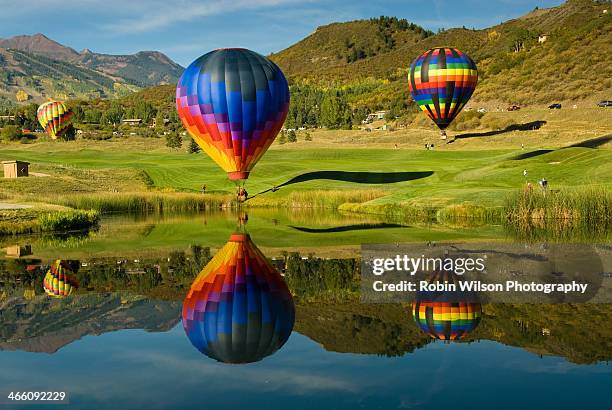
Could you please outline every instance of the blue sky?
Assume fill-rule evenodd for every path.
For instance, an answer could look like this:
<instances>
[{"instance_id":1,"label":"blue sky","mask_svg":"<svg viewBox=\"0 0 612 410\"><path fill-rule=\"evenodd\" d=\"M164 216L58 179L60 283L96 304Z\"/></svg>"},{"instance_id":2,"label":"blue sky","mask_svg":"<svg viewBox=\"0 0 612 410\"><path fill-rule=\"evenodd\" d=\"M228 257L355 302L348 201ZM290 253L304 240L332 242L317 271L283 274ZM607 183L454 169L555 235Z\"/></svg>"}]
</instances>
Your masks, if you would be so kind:
<instances>
[{"instance_id":1,"label":"blue sky","mask_svg":"<svg viewBox=\"0 0 612 410\"><path fill-rule=\"evenodd\" d=\"M347 0L204 0L198 1L176 0L0 0L0 37L4 38L20 34L34 34L40 32L55 40L79 50L87 48L99 53L126 54L144 50L160 50L184 66L209 50L221 47L246 47L264 54L281 50L308 35L318 26L333 22L387 15L402 17L432 30L460 26L484 28L524 14L537 6L541 8L559 5L562 0L472 0L462 1L440 0L381 0L377 1Z\"/></svg>"}]
</instances>

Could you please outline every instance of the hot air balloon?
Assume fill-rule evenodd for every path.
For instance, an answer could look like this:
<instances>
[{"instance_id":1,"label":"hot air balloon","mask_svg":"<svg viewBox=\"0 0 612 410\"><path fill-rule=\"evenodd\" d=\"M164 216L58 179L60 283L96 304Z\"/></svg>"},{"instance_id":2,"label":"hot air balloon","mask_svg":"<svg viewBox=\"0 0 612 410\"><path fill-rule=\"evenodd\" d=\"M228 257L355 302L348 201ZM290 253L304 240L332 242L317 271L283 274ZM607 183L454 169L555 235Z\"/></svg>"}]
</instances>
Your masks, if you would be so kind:
<instances>
[{"instance_id":1,"label":"hot air balloon","mask_svg":"<svg viewBox=\"0 0 612 410\"><path fill-rule=\"evenodd\" d=\"M52 139L56 139L65 133L69 126L73 115L73 111L67 108L64 103L57 101L50 101L43 104L37 109L37 119L41 125Z\"/></svg>"},{"instance_id":2,"label":"hot air balloon","mask_svg":"<svg viewBox=\"0 0 612 410\"><path fill-rule=\"evenodd\" d=\"M273 268L265 257L253 243L248 234L234 233L227 244L222 248L195 279L183 303L182 320L185 332L192 344L201 352L218 361L226 363L249 363L258 361L276 352L288 339L294 326L295 310L291 293L280 274Z\"/></svg>"},{"instance_id":3,"label":"hot air balloon","mask_svg":"<svg viewBox=\"0 0 612 410\"><path fill-rule=\"evenodd\" d=\"M288 112L289 102L289 91L286 79L281 70L271 61L265 57L247 49L219 49L203 55L188 66L178 82L176 92L176 103L178 114L185 128L202 149L227 173L230 180L246 180L254 166L272 143L282 127Z\"/></svg>"},{"instance_id":4,"label":"hot air balloon","mask_svg":"<svg viewBox=\"0 0 612 410\"><path fill-rule=\"evenodd\" d=\"M73 278L74 272L66 261L56 260L51 266L49 270L46 274L43 280L43 286L45 291L49 296L61 298L70 295L78 286L77 280Z\"/></svg>"},{"instance_id":5,"label":"hot air balloon","mask_svg":"<svg viewBox=\"0 0 612 410\"><path fill-rule=\"evenodd\" d=\"M461 292L458 285L460 278L452 272L433 272L429 278L429 282L451 283L456 285L457 291L418 292L416 300L412 306L412 315L418 327L432 338L443 340L455 340L462 339L475 329L480 322L482 314L482 306L477 300L477 295L472 292Z\"/></svg>"},{"instance_id":6,"label":"hot air balloon","mask_svg":"<svg viewBox=\"0 0 612 410\"><path fill-rule=\"evenodd\" d=\"M443 302L414 302L412 310L413 316L417 324L422 331L434 338L442 340L454 340L463 338L477 327L481 319L482 309L480 303L455 302L457 303Z\"/></svg>"},{"instance_id":7,"label":"hot air balloon","mask_svg":"<svg viewBox=\"0 0 612 410\"><path fill-rule=\"evenodd\" d=\"M414 60L410 67L409 78L409 86L412 97L429 118L440 128L443 138L446 138L445 130L466 104L474 92L478 79L477 67L469 56L454 48L439 47L430 49Z\"/></svg>"}]
</instances>

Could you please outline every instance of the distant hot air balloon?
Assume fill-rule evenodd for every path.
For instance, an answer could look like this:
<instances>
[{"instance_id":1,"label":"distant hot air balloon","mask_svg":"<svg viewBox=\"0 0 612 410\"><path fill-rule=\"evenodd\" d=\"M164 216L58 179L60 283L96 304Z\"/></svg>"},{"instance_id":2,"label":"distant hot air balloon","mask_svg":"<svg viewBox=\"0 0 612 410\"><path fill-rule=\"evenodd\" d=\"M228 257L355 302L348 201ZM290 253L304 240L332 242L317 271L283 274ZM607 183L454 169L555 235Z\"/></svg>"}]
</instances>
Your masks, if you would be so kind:
<instances>
[{"instance_id":1,"label":"distant hot air balloon","mask_svg":"<svg viewBox=\"0 0 612 410\"><path fill-rule=\"evenodd\" d=\"M248 363L258 361L276 352L288 339L294 326L295 310L291 293L283 279L254 244L246 233L234 233L227 244L218 252L193 282L183 304L182 318L184 330L193 345L201 352L218 361L226 363Z\"/></svg>"},{"instance_id":2,"label":"distant hot air balloon","mask_svg":"<svg viewBox=\"0 0 612 410\"><path fill-rule=\"evenodd\" d=\"M482 314L482 307L474 293L458 291L419 292L412 308L412 314L415 321L421 330L433 338L443 340L455 340L463 338L477 327L480 322ZM458 290L460 279L456 274L449 272L435 272L429 276L429 282L450 283L455 284Z\"/></svg>"},{"instance_id":3,"label":"distant hot air balloon","mask_svg":"<svg viewBox=\"0 0 612 410\"><path fill-rule=\"evenodd\" d=\"M66 261L56 260L51 266L49 270L46 274L43 280L43 286L45 291L49 296L62 298L70 295L78 286L77 280L73 277L74 273Z\"/></svg>"},{"instance_id":4,"label":"distant hot air balloon","mask_svg":"<svg viewBox=\"0 0 612 410\"><path fill-rule=\"evenodd\" d=\"M469 56L454 48L438 47L427 51L413 61L410 68L409 77L409 86L412 97L429 118L439 127L444 138L445 130L466 104L474 92L478 79L477 67Z\"/></svg>"},{"instance_id":5,"label":"distant hot air balloon","mask_svg":"<svg viewBox=\"0 0 612 410\"><path fill-rule=\"evenodd\" d=\"M482 313L482 306L478 303L458 302L454 303L448 302L415 302L413 305L413 316L417 324L422 331L434 338L444 340L454 340L463 338L477 327L480 321Z\"/></svg>"},{"instance_id":6,"label":"distant hot air balloon","mask_svg":"<svg viewBox=\"0 0 612 410\"><path fill-rule=\"evenodd\" d=\"M68 109L64 103L57 101L50 101L43 104L37 109L37 118L40 124L52 139L56 139L64 134L71 122L73 114L72 110Z\"/></svg>"},{"instance_id":7,"label":"distant hot air balloon","mask_svg":"<svg viewBox=\"0 0 612 410\"><path fill-rule=\"evenodd\" d=\"M282 127L288 112L289 102L289 91L286 79L279 67L265 57L247 49L220 49L205 54L189 65L179 80L176 91L176 103L178 114L190 135L198 144L228 175L230 180L245 180L257 162L272 143Z\"/></svg>"}]
</instances>

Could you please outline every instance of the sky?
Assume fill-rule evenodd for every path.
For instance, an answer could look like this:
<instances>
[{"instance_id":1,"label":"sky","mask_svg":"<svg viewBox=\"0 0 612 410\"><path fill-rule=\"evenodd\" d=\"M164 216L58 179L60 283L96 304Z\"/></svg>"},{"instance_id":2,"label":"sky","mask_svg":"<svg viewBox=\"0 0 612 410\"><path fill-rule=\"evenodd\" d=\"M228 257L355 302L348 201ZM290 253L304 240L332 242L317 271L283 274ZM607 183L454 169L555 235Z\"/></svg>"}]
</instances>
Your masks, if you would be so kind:
<instances>
[{"instance_id":1,"label":"sky","mask_svg":"<svg viewBox=\"0 0 612 410\"><path fill-rule=\"evenodd\" d=\"M334 22L347 21L384 15L401 17L432 30L455 27L485 28L522 15L534 9L560 5L561 0L471 0L463 1L441 0L232 0L97 0L0 0L0 39L22 34L41 33L78 51L87 48L95 52L113 54L129 54L144 50L161 51L183 66L210 50L223 47L245 47L263 54L280 51L307 36L319 26Z\"/></svg>"}]
</instances>

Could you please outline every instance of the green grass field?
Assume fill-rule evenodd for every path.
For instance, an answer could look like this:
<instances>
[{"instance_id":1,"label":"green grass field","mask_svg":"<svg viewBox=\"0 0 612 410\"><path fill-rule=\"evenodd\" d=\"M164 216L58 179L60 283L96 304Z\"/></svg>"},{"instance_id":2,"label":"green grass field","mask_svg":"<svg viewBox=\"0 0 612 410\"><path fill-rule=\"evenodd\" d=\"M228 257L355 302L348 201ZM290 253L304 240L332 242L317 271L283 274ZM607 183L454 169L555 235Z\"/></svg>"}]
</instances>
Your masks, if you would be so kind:
<instances>
[{"instance_id":1,"label":"green grass field","mask_svg":"<svg viewBox=\"0 0 612 410\"><path fill-rule=\"evenodd\" d=\"M373 173L368 175L337 175L333 172L324 174L324 179L314 179L284 186L279 191L262 195L260 200L276 201L297 190L342 190L383 189L386 195L374 200L375 203L403 203L421 206L440 206L468 201L487 206L500 206L508 193L543 177L548 179L551 189L567 186L598 184L610 185L612 172L612 150L579 147L558 149L525 159L512 159L528 151L503 149L475 151L431 151L411 149L353 148L311 149L301 147L294 149L271 149L256 167L248 181L247 187L251 195L284 183L302 174L321 171L362 172ZM159 147L143 152L135 144L118 141L91 144L49 143L3 149L0 155L2 160L17 159L32 162L31 171L49 173L49 177L35 177L0 181L0 198L29 193L30 199L44 203L46 194L66 194L82 192L140 191L147 189L136 171L145 170L157 188L196 191L205 183L208 191L234 192L233 185L216 165L203 154L188 154L181 151L174 152L162 147L158 140L140 142L155 144ZM523 177L523 169L528 171L527 177Z\"/></svg>"},{"instance_id":2,"label":"green grass field","mask_svg":"<svg viewBox=\"0 0 612 410\"><path fill-rule=\"evenodd\" d=\"M281 185L280 190L259 195L247 203L254 206L301 206L314 190L337 195L328 201L334 205L359 192L356 198L366 198L370 205L398 204L410 207L440 208L452 204L470 203L488 207L502 206L509 194L531 182L535 184L541 178L547 178L551 189L597 185L609 187L612 183L611 117L606 109L582 107L576 109L550 110L534 107L515 112L488 112L489 121L523 125L537 122L543 124L537 129L527 129L455 131L450 134L459 138L451 144L444 144L432 128L413 126L395 131L311 131L312 141L306 141L298 135L298 142L283 144L275 143L256 166L247 182L247 188L251 196ZM31 162L30 172L40 175L12 180L0 179L0 201L49 202L59 195L123 192L141 192L149 190L199 192L204 184L208 192L232 194L236 189L222 170L203 153L188 154L185 149L173 150L166 147L164 139L131 137L104 141L79 140L70 142L51 141L28 144L0 144L0 160L20 159ZM437 144L434 150L424 150L424 142Z\"/></svg>"}]
</instances>

